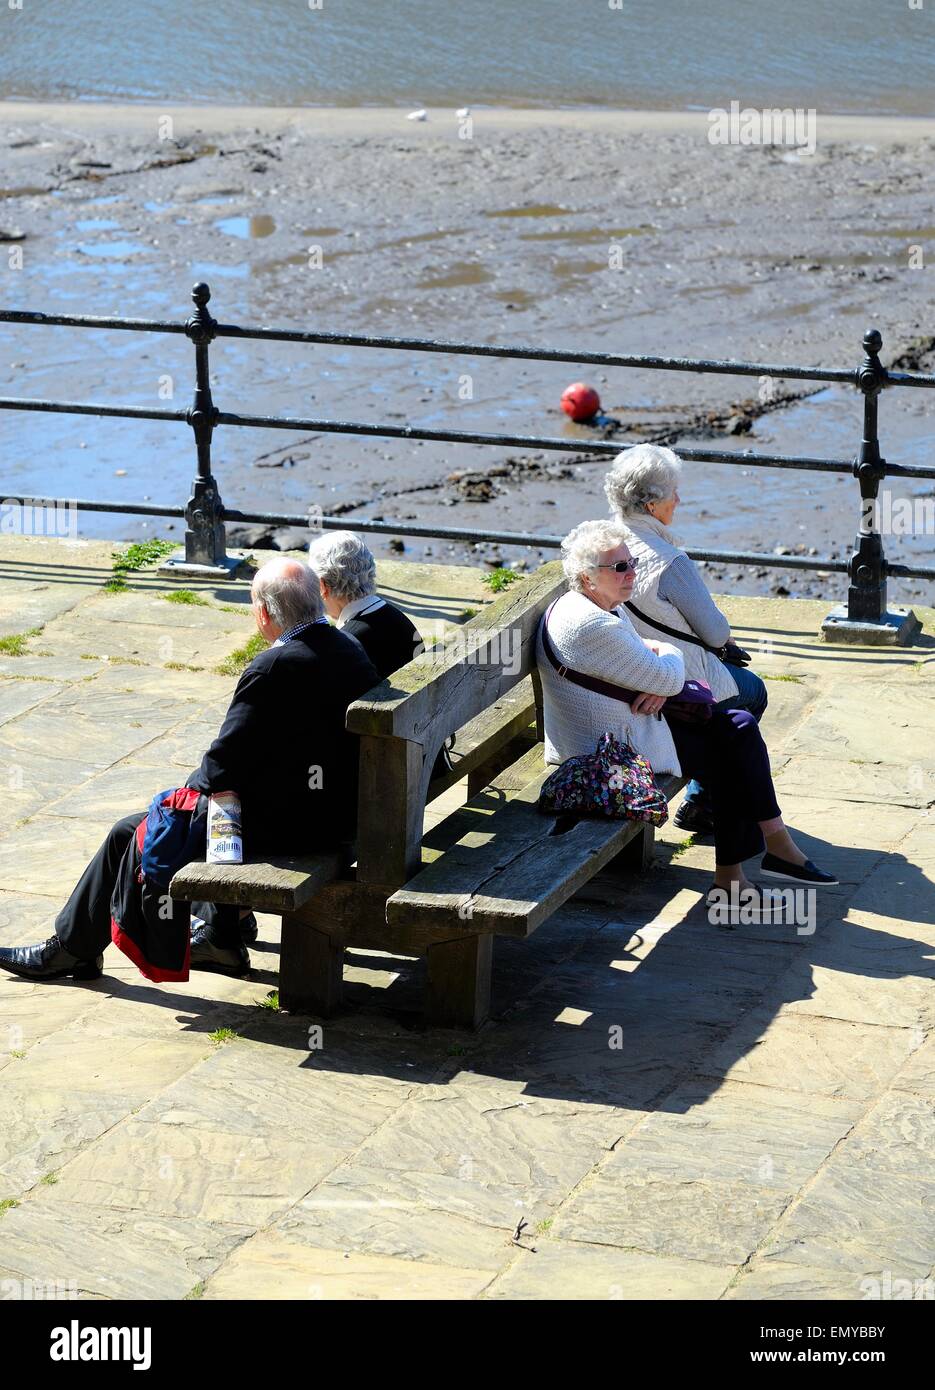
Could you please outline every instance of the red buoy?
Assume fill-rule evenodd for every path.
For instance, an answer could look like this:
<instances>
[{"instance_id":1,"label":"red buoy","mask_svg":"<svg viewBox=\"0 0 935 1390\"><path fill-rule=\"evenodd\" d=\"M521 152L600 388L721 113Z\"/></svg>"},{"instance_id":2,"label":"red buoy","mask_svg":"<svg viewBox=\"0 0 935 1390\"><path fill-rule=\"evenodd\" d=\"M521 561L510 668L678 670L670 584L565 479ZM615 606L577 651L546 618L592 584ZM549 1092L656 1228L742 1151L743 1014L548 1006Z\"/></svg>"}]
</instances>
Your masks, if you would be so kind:
<instances>
[{"instance_id":1,"label":"red buoy","mask_svg":"<svg viewBox=\"0 0 935 1390\"><path fill-rule=\"evenodd\" d=\"M561 403L562 410L574 421L579 423L589 421L600 411L601 405L599 395L593 387L581 382L577 382L568 386L562 394Z\"/></svg>"}]
</instances>

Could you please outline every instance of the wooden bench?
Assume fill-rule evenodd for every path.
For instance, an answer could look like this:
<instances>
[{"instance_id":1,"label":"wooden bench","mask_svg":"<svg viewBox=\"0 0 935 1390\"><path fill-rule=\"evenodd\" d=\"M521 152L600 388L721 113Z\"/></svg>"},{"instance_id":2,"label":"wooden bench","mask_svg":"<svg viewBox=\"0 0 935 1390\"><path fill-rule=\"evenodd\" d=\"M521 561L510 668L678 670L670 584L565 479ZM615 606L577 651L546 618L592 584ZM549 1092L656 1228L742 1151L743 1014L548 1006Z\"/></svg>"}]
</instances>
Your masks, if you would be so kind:
<instances>
[{"instance_id":1,"label":"wooden bench","mask_svg":"<svg viewBox=\"0 0 935 1390\"><path fill-rule=\"evenodd\" d=\"M535 807L542 782L551 771L543 762L540 686L535 668L535 638L541 614L566 587L559 562L551 562L509 589L457 631L449 648L412 662L348 708L347 727L360 736L359 812L356 867L334 854L240 866L190 865L172 880L172 897L237 903L283 916L279 1001L284 1008L327 1016L339 1008L344 950L350 946L427 957L426 1015L437 1025L478 1027L488 1014L493 936L527 936L608 863L644 865L652 853L653 827L630 821L581 820L576 823L540 814ZM425 805L466 777L468 803L423 834ZM431 780L437 752L455 734L451 772ZM663 785L670 797L684 781L673 778Z\"/></svg>"}]
</instances>

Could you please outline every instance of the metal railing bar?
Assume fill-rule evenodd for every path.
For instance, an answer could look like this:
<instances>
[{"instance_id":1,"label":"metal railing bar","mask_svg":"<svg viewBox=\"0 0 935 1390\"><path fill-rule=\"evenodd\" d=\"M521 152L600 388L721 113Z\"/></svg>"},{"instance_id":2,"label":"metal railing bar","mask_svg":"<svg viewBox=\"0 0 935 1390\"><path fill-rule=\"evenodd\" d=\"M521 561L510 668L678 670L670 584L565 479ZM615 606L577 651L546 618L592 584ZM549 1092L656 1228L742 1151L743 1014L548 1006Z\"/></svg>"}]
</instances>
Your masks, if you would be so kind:
<instances>
[{"instance_id":1,"label":"metal railing bar","mask_svg":"<svg viewBox=\"0 0 935 1390\"><path fill-rule=\"evenodd\" d=\"M18 410L53 413L66 413L135 419L162 419L174 421L187 422L189 417L189 410L166 410L120 406L111 406L94 403L62 402L1 397L0 402L0 409Z\"/></svg>"},{"instance_id":2,"label":"metal railing bar","mask_svg":"<svg viewBox=\"0 0 935 1390\"><path fill-rule=\"evenodd\" d=\"M571 440L549 437L422 429L377 423L257 416L222 411L216 413L215 424L242 427L316 432L537 449L560 452L615 455L641 441L621 440ZM679 457L691 461L782 468L853 474L853 460L763 454L750 451L728 451L678 446ZM188 422L189 412L110 406L92 403L62 402L1 397L0 409L144 419L163 419L175 422ZM886 462L887 474L927 479L935 477L935 468Z\"/></svg>"},{"instance_id":3,"label":"metal railing bar","mask_svg":"<svg viewBox=\"0 0 935 1390\"><path fill-rule=\"evenodd\" d=\"M714 359L696 359L637 354L613 354L542 348L526 345L481 344L459 341L246 327L214 323L213 336L220 337L478 356L493 356L523 360L537 360L659 370L736 375L749 375L855 384L855 372L849 369L806 368L789 365ZM32 311L0 310L0 322L4 322L185 334L188 326L177 321L152 320L94 316L46 314ZM887 373L887 385L935 388L935 375L897 372Z\"/></svg>"},{"instance_id":4,"label":"metal railing bar","mask_svg":"<svg viewBox=\"0 0 935 1390\"><path fill-rule=\"evenodd\" d=\"M310 528L308 514L245 511L223 508L223 523L233 522L294 527L298 529L344 529L351 525L355 531L458 541L471 544L484 541L535 548L559 549L563 538L558 535L434 526L429 523L399 523L352 517L315 517L314 526ZM828 557L782 556L761 553L688 548L686 553L693 559L725 564L848 573L848 563ZM45 498L14 494L1 500L37 507L75 507L80 510L125 514L184 517L184 508L151 504L88 501L81 499ZM917 567L887 562L888 573L896 577L935 579L935 568Z\"/></svg>"}]
</instances>

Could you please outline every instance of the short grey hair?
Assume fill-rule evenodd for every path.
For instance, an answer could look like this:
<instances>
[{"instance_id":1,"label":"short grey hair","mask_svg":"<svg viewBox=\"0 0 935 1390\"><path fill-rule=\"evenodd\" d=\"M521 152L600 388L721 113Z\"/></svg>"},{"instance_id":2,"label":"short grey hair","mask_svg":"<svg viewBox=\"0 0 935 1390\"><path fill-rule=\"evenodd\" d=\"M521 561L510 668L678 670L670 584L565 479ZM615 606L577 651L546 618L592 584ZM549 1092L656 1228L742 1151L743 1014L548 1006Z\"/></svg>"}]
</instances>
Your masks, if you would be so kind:
<instances>
[{"instance_id":1,"label":"short grey hair","mask_svg":"<svg viewBox=\"0 0 935 1390\"><path fill-rule=\"evenodd\" d=\"M303 562L286 557L279 557L269 561L256 572L250 589L253 602L265 606L271 620L284 631L300 623L314 621L322 616L323 609L317 577Z\"/></svg>"},{"instance_id":2,"label":"short grey hair","mask_svg":"<svg viewBox=\"0 0 935 1390\"><path fill-rule=\"evenodd\" d=\"M584 593L583 574L595 574L601 555L615 549L626 542L625 532L616 522L605 520L590 520L579 524L563 540L561 546L563 568L570 590Z\"/></svg>"},{"instance_id":3,"label":"short grey hair","mask_svg":"<svg viewBox=\"0 0 935 1390\"><path fill-rule=\"evenodd\" d=\"M605 479L604 490L611 510L620 522L647 513L647 503L666 500L675 492L681 473L681 461L672 449L652 444L641 444L625 450L615 457L612 466Z\"/></svg>"},{"instance_id":4,"label":"short grey hair","mask_svg":"<svg viewBox=\"0 0 935 1390\"><path fill-rule=\"evenodd\" d=\"M309 565L336 595L350 602L374 594L376 581L376 563L373 555L364 542L354 533L348 530L337 530L324 533L309 544Z\"/></svg>"}]
</instances>

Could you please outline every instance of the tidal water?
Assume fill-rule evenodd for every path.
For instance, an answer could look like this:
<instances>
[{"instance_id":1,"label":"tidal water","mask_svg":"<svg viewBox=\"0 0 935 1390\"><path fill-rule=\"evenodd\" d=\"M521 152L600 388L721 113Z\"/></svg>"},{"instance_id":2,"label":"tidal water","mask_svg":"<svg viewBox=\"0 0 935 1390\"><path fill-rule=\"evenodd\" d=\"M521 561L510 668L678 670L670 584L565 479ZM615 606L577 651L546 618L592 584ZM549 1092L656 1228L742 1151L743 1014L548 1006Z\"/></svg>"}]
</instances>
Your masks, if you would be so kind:
<instances>
[{"instance_id":1,"label":"tidal water","mask_svg":"<svg viewBox=\"0 0 935 1390\"><path fill-rule=\"evenodd\" d=\"M419 105L612 106L641 109L726 108L733 99L752 106L796 105L828 113L932 115L935 110L935 3L931 0L822 0L780 0L770 5L745 0L539 0L459 0L456 5L430 0L212 0L211 5L179 0L22 0L22 8L0 7L0 99L296 105Z\"/></svg>"}]
</instances>

